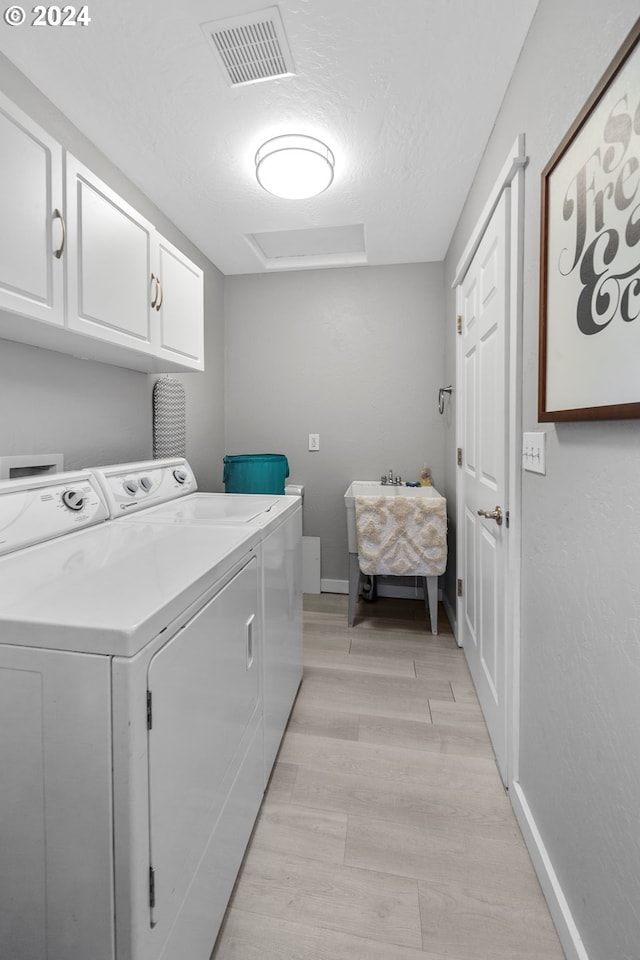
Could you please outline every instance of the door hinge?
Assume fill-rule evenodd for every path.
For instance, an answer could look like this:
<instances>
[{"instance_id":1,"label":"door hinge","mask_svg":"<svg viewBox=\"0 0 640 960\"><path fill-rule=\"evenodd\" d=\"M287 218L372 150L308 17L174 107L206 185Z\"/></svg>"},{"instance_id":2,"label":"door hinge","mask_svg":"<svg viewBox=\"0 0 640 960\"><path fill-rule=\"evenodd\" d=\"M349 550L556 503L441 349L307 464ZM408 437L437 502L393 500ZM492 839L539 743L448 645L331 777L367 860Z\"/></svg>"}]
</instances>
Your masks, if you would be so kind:
<instances>
[{"instance_id":1,"label":"door hinge","mask_svg":"<svg viewBox=\"0 0 640 960\"><path fill-rule=\"evenodd\" d=\"M463 451L461 447L457 447L457 464L458 466L462 466L463 460Z\"/></svg>"},{"instance_id":2,"label":"door hinge","mask_svg":"<svg viewBox=\"0 0 640 960\"><path fill-rule=\"evenodd\" d=\"M462 334L462 316L458 314L457 319L457 332L458 334Z\"/></svg>"},{"instance_id":3,"label":"door hinge","mask_svg":"<svg viewBox=\"0 0 640 960\"><path fill-rule=\"evenodd\" d=\"M152 910L155 906L155 869L150 866L149 871L149 905Z\"/></svg>"},{"instance_id":4,"label":"door hinge","mask_svg":"<svg viewBox=\"0 0 640 960\"><path fill-rule=\"evenodd\" d=\"M152 693L148 689L147 693L146 704L146 709L147 729L150 730L152 729Z\"/></svg>"},{"instance_id":5,"label":"door hinge","mask_svg":"<svg viewBox=\"0 0 640 960\"><path fill-rule=\"evenodd\" d=\"M464 596L463 595L463 580L458 578L457 583L457 595L460 597Z\"/></svg>"}]
</instances>

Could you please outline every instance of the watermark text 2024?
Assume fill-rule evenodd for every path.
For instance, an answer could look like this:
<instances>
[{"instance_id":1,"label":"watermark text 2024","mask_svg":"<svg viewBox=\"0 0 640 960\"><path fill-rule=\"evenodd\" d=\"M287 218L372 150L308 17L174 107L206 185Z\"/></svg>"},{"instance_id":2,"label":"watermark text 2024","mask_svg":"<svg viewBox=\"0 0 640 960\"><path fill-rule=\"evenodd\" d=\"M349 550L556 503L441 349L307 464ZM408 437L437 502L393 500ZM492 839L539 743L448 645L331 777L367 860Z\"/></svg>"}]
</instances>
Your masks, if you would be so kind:
<instances>
[{"instance_id":1,"label":"watermark text 2024","mask_svg":"<svg viewBox=\"0 0 640 960\"><path fill-rule=\"evenodd\" d=\"M36 5L28 11L19 5L11 5L4 10L3 19L8 26L20 26L24 24L37 27L64 27L87 26L91 23L88 5L84 5L79 8L72 5Z\"/></svg>"}]
</instances>

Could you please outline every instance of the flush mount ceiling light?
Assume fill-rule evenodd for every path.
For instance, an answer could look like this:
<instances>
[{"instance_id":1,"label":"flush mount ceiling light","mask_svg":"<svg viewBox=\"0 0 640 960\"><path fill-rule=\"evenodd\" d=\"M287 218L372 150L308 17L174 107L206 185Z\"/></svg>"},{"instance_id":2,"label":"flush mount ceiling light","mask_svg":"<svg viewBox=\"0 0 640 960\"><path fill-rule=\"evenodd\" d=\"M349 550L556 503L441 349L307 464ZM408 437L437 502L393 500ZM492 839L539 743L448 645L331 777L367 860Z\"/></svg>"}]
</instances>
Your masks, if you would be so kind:
<instances>
[{"instance_id":1,"label":"flush mount ceiling light","mask_svg":"<svg viewBox=\"0 0 640 960\"><path fill-rule=\"evenodd\" d=\"M265 142L258 150L255 159L257 180L265 190L279 197L287 199L303 199L315 196L327 189L333 180L335 160L333 153L325 144L315 138L303 135L282 135Z\"/></svg>"}]
</instances>

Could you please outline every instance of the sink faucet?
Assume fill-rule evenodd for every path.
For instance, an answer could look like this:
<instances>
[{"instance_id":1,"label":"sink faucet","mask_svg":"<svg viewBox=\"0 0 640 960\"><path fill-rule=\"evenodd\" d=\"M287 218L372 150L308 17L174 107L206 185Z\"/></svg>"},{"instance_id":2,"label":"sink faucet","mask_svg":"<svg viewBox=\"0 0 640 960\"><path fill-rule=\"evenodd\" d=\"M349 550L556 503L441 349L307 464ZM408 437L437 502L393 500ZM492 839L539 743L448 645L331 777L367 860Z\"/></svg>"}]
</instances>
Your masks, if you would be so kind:
<instances>
[{"instance_id":1,"label":"sink faucet","mask_svg":"<svg viewBox=\"0 0 640 960\"><path fill-rule=\"evenodd\" d=\"M398 476L394 478L392 470L390 468L388 475L382 475L380 481L382 485L402 485L401 477Z\"/></svg>"}]
</instances>

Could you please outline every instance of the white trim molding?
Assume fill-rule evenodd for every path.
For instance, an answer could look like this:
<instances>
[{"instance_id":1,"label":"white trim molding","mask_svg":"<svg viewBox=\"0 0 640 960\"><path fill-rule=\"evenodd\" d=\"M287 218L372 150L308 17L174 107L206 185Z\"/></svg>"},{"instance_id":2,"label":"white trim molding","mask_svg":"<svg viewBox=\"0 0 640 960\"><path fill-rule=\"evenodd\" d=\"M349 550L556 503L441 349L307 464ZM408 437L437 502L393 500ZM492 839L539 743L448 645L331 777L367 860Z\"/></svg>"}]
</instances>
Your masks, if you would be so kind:
<instances>
[{"instance_id":1,"label":"white trim molding","mask_svg":"<svg viewBox=\"0 0 640 960\"><path fill-rule=\"evenodd\" d=\"M562 946L568 960L590 960L552 864L521 785L517 782L512 782L510 790L510 800L546 900Z\"/></svg>"},{"instance_id":2,"label":"white trim molding","mask_svg":"<svg viewBox=\"0 0 640 960\"><path fill-rule=\"evenodd\" d=\"M506 780L507 785L519 777L520 657L521 537L521 470L522 406L521 374L522 364L523 240L524 212L524 172L528 159L525 153L525 135L521 132L514 142L471 234L457 268L452 286L456 291L456 315L461 313L461 285L504 190L510 190L508 323L507 330L508 369L507 374L507 434L506 438L507 490L505 505L509 519L505 626L507 631L508 693L507 709ZM458 537L463 527L462 506L459 476L456 482ZM457 405L456 444L461 445L462 402ZM460 352L456 343L456 383L461 383ZM456 631L458 644L462 642L463 630ZM458 602L456 619L460 618L460 602ZM459 549L457 553L459 563L463 552Z\"/></svg>"},{"instance_id":3,"label":"white trim molding","mask_svg":"<svg viewBox=\"0 0 640 960\"><path fill-rule=\"evenodd\" d=\"M349 580L344 580L325 578L321 579L320 587L321 593L348 594L349 590Z\"/></svg>"},{"instance_id":4,"label":"white trim molding","mask_svg":"<svg viewBox=\"0 0 640 960\"><path fill-rule=\"evenodd\" d=\"M505 188L511 184L518 172L524 168L528 160L525 154L525 134L520 134L517 138L492 189L463 253L457 265L455 274L451 287L454 288L460 284L464 277L474 256L481 239Z\"/></svg>"}]
</instances>

